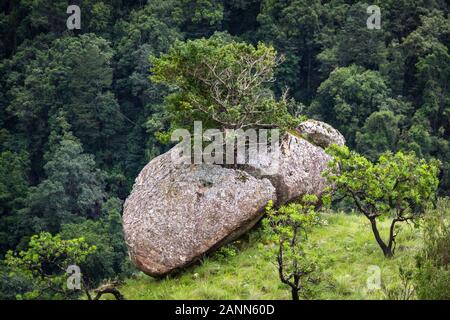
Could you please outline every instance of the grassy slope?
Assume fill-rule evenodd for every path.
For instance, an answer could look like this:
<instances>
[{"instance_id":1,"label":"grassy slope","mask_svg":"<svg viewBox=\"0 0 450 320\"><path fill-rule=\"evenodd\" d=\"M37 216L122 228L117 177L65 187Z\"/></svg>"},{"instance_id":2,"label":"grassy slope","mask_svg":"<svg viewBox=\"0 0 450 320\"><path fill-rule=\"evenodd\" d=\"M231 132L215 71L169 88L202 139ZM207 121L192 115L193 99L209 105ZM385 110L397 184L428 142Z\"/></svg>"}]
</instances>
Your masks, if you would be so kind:
<instances>
[{"instance_id":1,"label":"grassy slope","mask_svg":"<svg viewBox=\"0 0 450 320\"><path fill-rule=\"evenodd\" d=\"M258 247L258 231L252 231L245 240L240 241L237 252L226 257L215 255L204 259L202 263L191 267L178 276L157 280L141 273L132 279L128 279L120 289L127 299L290 299L290 292L279 281L275 264L263 255ZM399 285L398 265L413 265L414 257L420 245L418 230L404 224L397 239L397 248L396 257L392 259L385 259L376 243L367 220L363 216L339 214L324 215L326 223L311 235L311 241L317 241L325 262L325 271L332 284L324 284L318 291L317 299L379 299L384 297L381 290L368 292L366 282L369 276L368 267L375 264L381 268L382 282L388 286ZM383 234L387 233L388 221L381 223Z\"/></svg>"}]
</instances>

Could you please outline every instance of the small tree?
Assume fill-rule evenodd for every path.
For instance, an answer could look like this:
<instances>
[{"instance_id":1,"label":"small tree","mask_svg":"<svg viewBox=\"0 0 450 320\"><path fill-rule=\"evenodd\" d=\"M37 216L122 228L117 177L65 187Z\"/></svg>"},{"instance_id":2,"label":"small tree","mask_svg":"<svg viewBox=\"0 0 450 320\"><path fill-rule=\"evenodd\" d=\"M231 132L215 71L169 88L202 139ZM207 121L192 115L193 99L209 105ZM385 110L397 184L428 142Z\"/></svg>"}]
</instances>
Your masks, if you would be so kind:
<instances>
[{"instance_id":1,"label":"small tree","mask_svg":"<svg viewBox=\"0 0 450 320\"><path fill-rule=\"evenodd\" d=\"M66 283L68 275L66 272L69 265L79 265L83 263L89 255L96 250L96 246L89 246L83 238L67 240L62 240L59 235L53 236L47 232L43 232L38 235L32 236L29 243L29 248L16 254L11 251L8 252L5 258L5 263L9 268L27 276L33 283L33 290L26 292L21 298L31 299L48 298L66 298L71 296L76 292L67 288Z\"/></svg>"},{"instance_id":2,"label":"small tree","mask_svg":"<svg viewBox=\"0 0 450 320\"><path fill-rule=\"evenodd\" d=\"M216 34L208 39L189 40L185 42L177 41L167 54L157 57L149 57L153 66L151 70L152 74L150 78L154 83L163 83L175 89L173 93L166 97L165 102L167 108L170 112L172 128L192 126L194 120L202 120L204 127L226 129L269 128L278 127L287 129L295 126L297 122L288 112L288 102L284 94L281 100L276 99L270 87L274 79L274 69L282 60L273 47L260 43L256 47L242 42L237 42L221 34Z\"/></svg>"},{"instance_id":3,"label":"small tree","mask_svg":"<svg viewBox=\"0 0 450 320\"><path fill-rule=\"evenodd\" d=\"M358 153L351 151L346 147L341 147L334 145L327 150L333 157L329 164L329 169L324 174L332 185L329 196L333 195L339 198L350 198L356 206L357 210L366 216L369 220L376 240L386 257L392 257L395 251L395 241L397 234L396 225L400 222L410 221L414 222L425 210L435 196L439 181L437 177L439 163L433 160L428 162L422 159L418 159L414 154L407 154L400 152L393 154L389 152L381 155L376 163L373 163ZM377 226L377 220L387 217L392 218L387 242L383 241Z\"/></svg>"},{"instance_id":4,"label":"small tree","mask_svg":"<svg viewBox=\"0 0 450 320\"><path fill-rule=\"evenodd\" d=\"M306 298L310 295L310 285L319 281L314 275L319 269L319 265L315 256L316 250L312 250L311 244L307 242L309 233L314 226L318 225L319 221L318 215L315 210L315 205L318 200L316 196L304 196L301 203L293 203L283 206L278 209L274 209L272 200L269 202L266 208L267 218L263 220L264 229L266 234L271 242L276 244L269 253L271 255L275 254L278 268L279 277L281 282L291 287L292 300L299 300L300 295Z\"/></svg>"}]
</instances>

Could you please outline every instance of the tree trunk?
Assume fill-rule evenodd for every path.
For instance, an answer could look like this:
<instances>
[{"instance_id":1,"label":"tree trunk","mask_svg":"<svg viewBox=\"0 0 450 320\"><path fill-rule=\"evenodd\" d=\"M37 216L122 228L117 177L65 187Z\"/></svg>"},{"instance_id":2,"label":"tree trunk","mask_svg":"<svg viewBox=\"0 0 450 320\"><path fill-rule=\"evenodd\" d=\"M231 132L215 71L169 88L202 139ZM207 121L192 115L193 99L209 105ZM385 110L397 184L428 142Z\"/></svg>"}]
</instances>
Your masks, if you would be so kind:
<instances>
[{"instance_id":1,"label":"tree trunk","mask_svg":"<svg viewBox=\"0 0 450 320\"><path fill-rule=\"evenodd\" d=\"M392 249L391 247L386 245L384 241L382 239L377 228L376 221L376 220L377 219L373 218L368 219L370 220L373 233L377 242L382 250L385 257L388 258L392 257L393 255Z\"/></svg>"},{"instance_id":2,"label":"tree trunk","mask_svg":"<svg viewBox=\"0 0 450 320\"><path fill-rule=\"evenodd\" d=\"M297 274L295 274L294 277L293 282L291 285L292 300L297 301L299 300L300 282L300 276Z\"/></svg>"},{"instance_id":3,"label":"tree trunk","mask_svg":"<svg viewBox=\"0 0 450 320\"><path fill-rule=\"evenodd\" d=\"M386 247L383 251L385 257L388 258L392 258L393 256L393 252L391 247Z\"/></svg>"},{"instance_id":4,"label":"tree trunk","mask_svg":"<svg viewBox=\"0 0 450 320\"><path fill-rule=\"evenodd\" d=\"M95 300L99 300L103 294L113 294L117 301L118 300L125 300L125 298L115 286L114 284L105 284L100 287L94 290L94 291L96 294L96 296L92 299Z\"/></svg>"},{"instance_id":5,"label":"tree trunk","mask_svg":"<svg viewBox=\"0 0 450 320\"><path fill-rule=\"evenodd\" d=\"M299 292L298 294L299 290L296 288L291 288L292 298L292 300L297 301L299 300Z\"/></svg>"}]
</instances>

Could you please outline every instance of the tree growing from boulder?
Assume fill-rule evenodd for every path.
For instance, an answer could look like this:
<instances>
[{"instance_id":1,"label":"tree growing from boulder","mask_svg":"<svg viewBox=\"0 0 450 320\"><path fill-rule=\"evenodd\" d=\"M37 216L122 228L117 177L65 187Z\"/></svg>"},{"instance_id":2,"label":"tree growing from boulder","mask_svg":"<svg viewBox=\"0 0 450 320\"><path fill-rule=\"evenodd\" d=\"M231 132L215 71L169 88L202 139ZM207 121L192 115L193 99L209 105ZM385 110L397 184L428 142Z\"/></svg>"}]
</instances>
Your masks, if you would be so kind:
<instances>
[{"instance_id":1,"label":"tree growing from boulder","mask_svg":"<svg viewBox=\"0 0 450 320\"><path fill-rule=\"evenodd\" d=\"M375 239L382 250L385 257L391 257L395 254L396 237L398 233L397 224L401 222L416 222L435 197L438 184L439 162L435 160L427 161L418 158L412 153L407 154L400 152L394 154L390 152L384 153L379 157L377 162L373 163L363 156L344 147L334 145L326 150L333 158L329 164L329 168L324 174L332 186L329 190L327 200L331 200L332 196L340 199L349 198L360 212L369 219ZM384 218L392 218L387 241L383 240L377 225L377 221Z\"/></svg>"},{"instance_id":2,"label":"tree growing from boulder","mask_svg":"<svg viewBox=\"0 0 450 320\"><path fill-rule=\"evenodd\" d=\"M305 195L299 203L292 203L284 205L277 209L273 208L273 201L269 202L266 208L267 217L263 221L264 229L269 241L276 245L269 250L269 255L275 255L277 263L279 277L282 283L287 285L291 288L292 300L299 300L301 296L307 299L311 292L311 285L320 281L317 275L320 270L320 266L317 258L318 252L308 240L308 235L312 229L319 224L319 219L318 214L315 209L318 198L314 195Z\"/></svg>"},{"instance_id":3,"label":"tree growing from boulder","mask_svg":"<svg viewBox=\"0 0 450 320\"><path fill-rule=\"evenodd\" d=\"M284 94L280 99L276 99L270 87L274 79L274 68L281 63L282 59L273 47L260 43L256 47L242 42L238 42L223 34L216 34L208 39L189 40L185 42L177 41L169 52L159 57L150 56L152 74L150 78L153 82L166 84L174 89L172 94L168 95L165 100L165 104L171 116L171 125L173 130L181 127L190 128L195 120L202 121L204 127L224 129L271 128L278 127L284 129L295 127L298 121L288 113L289 102Z\"/></svg>"}]
</instances>

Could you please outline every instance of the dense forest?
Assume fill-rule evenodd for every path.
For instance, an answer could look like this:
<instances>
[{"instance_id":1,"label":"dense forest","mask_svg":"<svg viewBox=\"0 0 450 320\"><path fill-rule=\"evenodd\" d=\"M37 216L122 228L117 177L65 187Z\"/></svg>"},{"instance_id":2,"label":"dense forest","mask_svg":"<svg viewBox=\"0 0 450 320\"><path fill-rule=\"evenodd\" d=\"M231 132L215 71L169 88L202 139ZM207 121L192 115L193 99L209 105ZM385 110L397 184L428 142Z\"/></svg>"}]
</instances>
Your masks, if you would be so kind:
<instances>
[{"instance_id":1,"label":"dense forest","mask_svg":"<svg viewBox=\"0 0 450 320\"><path fill-rule=\"evenodd\" d=\"M1 264L0 295L1 299L63 297L57 293L34 289L47 286L43 277L30 277L13 269L22 263L43 266L42 257L47 251L61 252L58 257L72 254L83 266L83 273L89 280L86 287L95 288L104 281L124 278L135 272L129 261L123 238L121 220L122 206L138 173L148 161L172 147L162 137L172 125L172 117L163 99L175 88L150 80L151 57L159 57L180 41L216 37L256 45L262 43L273 46L284 61L276 68L272 91L279 97L286 93L294 102L289 108L290 113L327 122L344 134L348 147L374 162L385 151L413 151L418 158L440 160L439 196L450 196L450 31L449 2L444 0L375 0L370 3L348 0L129 0L52 0L3 0L0 6L0 259L11 263ZM68 18L67 7L74 4L81 8L81 29L68 30L66 23ZM381 29L369 29L366 24L368 5L378 5L381 9ZM14 262L10 252L23 252L22 260ZM61 284L65 277L53 277L54 284Z\"/></svg>"}]
</instances>

